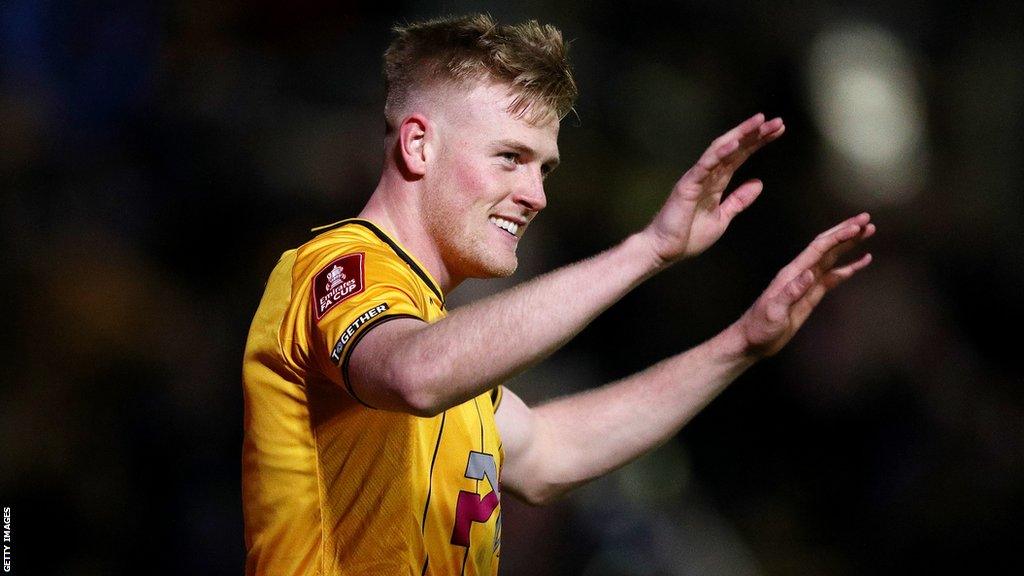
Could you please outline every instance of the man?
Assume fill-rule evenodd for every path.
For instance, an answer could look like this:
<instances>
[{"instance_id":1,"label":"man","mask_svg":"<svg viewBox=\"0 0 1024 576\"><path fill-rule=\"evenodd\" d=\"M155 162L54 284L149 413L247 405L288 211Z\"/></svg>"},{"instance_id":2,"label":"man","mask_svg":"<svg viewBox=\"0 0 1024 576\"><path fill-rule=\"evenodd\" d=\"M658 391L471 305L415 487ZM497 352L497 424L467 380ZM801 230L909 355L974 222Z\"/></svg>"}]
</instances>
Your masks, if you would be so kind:
<instances>
[{"instance_id":1,"label":"man","mask_svg":"<svg viewBox=\"0 0 1024 576\"><path fill-rule=\"evenodd\" d=\"M827 291L870 263L870 254L843 266L837 258L875 233L867 214L856 215L825 232L779 274L743 317L711 340L616 383L531 408L500 383L558 349L629 290L675 262L701 253L721 236L732 219L758 197L762 183L752 179L722 198L733 172L752 152L783 134L783 121L756 115L717 139L675 186L649 225L609 250L448 314L443 298L465 279L508 276L517 268L516 244L545 205L544 178L558 165L558 124L577 95L559 31L545 25L496 26L488 17L474 16L404 26L386 54L386 157L381 180L358 218L334 224L303 246L285 253L272 273L249 334L244 364L246 410L243 478L248 574L495 574L500 550L500 499L505 492L539 504L621 466L673 436L698 411L757 359L774 354L792 337Z\"/></svg>"}]
</instances>

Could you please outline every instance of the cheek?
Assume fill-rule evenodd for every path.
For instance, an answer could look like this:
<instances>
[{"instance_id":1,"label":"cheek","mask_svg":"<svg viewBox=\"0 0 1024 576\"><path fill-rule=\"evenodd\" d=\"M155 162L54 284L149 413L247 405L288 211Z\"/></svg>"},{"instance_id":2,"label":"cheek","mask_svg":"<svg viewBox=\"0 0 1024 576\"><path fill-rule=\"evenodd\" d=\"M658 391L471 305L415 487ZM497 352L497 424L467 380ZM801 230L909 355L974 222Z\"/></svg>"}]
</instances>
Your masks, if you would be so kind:
<instances>
[{"instance_id":1,"label":"cheek","mask_svg":"<svg viewBox=\"0 0 1024 576\"><path fill-rule=\"evenodd\" d=\"M485 196L488 184L488 179L486 173L486 169L475 168L470 162L458 163L453 174L462 192L461 196L467 199L473 199Z\"/></svg>"},{"instance_id":2,"label":"cheek","mask_svg":"<svg viewBox=\"0 0 1024 576\"><path fill-rule=\"evenodd\" d=\"M466 192L472 193L480 189L485 182L483 170L476 168L469 162L462 162L456 165L455 174L457 180L465 187Z\"/></svg>"}]
</instances>

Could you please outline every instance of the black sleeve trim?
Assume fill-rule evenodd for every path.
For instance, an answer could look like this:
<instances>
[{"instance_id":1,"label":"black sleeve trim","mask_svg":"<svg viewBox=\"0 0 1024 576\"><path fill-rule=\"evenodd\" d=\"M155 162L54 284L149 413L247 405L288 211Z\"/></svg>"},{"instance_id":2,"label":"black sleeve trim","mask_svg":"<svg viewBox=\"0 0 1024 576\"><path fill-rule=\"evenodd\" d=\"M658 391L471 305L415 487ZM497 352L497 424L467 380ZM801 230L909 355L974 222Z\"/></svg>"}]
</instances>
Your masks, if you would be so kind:
<instances>
[{"instance_id":1,"label":"black sleeve trim","mask_svg":"<svg viewBox=\"0 0 1024 576\"><path fill-rule=\"evenodd\" d=\"M341 373L342 379L349 394L361 404L368 408L376 409L359 398L355 393L351 385L348 373L348 368L351 355L356 346L367 333L374 328L392 320L404 318L409 318L424 321L420 317L408 314L395 314L379 316L363 326L362 330L355 337L346 350L341 365Z\"/></svg>"},{"instance_id":2,"label":"black sleeve trim","mask_svg":"<svg viewBox=\"0 0 1024 576\"><path fill-rule=\"evenodd\" d=\"M370 221L358 218L349 218L334 223L312 228L311 232L322 233L346 225L353 224L361 226L369 230L383 242L387 244L410 268L438 298L443 309L445 305L445 299L440 289L427 273L392 239L382 230Z\"/></svg>"},{"instance_id":3,"label":"black sleeve trim","mask_svg":"<svg viewBox=\"0 0 1024 576\"><path fill-rule=\"evenodd\" d=\"M350 219L344 222L347 224L354 224L365 227L375 234L379 239L387 244L410 268L438 298L444 308L444 297L439 288L425 271L393 240L385 233L373 223L362 219Z\"/></svg>"},{"instance_id":4,"label":"black sleeve trim","mask_svg":"<svg viewBox=\"0 0 1024 576\"><path fill-rule=\"evenodd\" d=\"M490 394L490 397L494 411L497 411L503 397L502 385L500 385L493 388Z\"/></svg>"}]
</instances>

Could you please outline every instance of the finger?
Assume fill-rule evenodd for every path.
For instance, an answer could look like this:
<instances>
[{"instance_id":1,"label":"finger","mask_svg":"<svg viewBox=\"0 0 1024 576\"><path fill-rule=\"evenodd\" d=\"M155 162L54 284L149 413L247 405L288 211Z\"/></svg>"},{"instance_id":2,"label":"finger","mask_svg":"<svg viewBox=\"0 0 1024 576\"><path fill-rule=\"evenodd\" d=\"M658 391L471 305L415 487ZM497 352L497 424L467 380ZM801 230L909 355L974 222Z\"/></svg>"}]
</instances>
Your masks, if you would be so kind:
<instances>
[{"instance_id":1,"label":"finger","mask_svg":"<svg viewBox=\"0 0 1024 576\"><path fill-rule=\"evenodd\" d=\"M816 266L835 248L841 244L858 237L868 225L871 215L865 212L852 217L817 236L804 251L799 254L788 267L792 268L791 273Z\"/></svg>"},{"instance_id":2,"label":"finger","mask_svg":"<svg viewBox=\"0 0 1024 576\"><path fill-rule=\"evenodd\" d=\"M765 138L778 137L785 128L784 122L782 121L781 117L777 117L768 121L767 121L758 128L758 133L761 138Z\"/></svg>"},{"instance_id":3,"label":"finger","mask_svg":"<svg viewBox=\"0 0 1024 576\"><path fill-rule=\"evenodd\" d=\"M765 121L765 115L759 112L745 120L713 141L710 148L716 148L725 143L735 140L740 140L746 135L752 132L756 132Z\"/></svg>"},{"instance_id":4,"label":"finger","mask_svg":"<svg viewBox=\"0 0 1024 576\"><path fill-rule=\"evenodd\" d=\"M851 224L855 224L866 225L870 220L870 213L865 212L849 218L837 224L831 228L823 232L818 235L819 238L833 233L844 226Z\"/></svg>"},{"instance_id":5,"label":"finger","mask_svg":"<svg viewBox=\"0 0 1024 576\"><path fill-rule=\"evenodd\" d=\"M800 260L812 250L814 243L791 263L782 269L770 285L768 289L773 289L788 282L803 270L809 269L813 271L816 276L823 279L819 282L825 291L830 289L845 280L870 263L871 259L870 253L841 268L830 269L837 259L861 242L874 234L875 228L873 224L868 224L864 229L836 245L832 249L827 251L814 262L808 265L810 259ZM829 238L840 239L847 236L849 229L841 229L833 232ZM823 237L819 237L815 242L823 241ZM815 300L811 307L817 303ZM815 292L817 287L810 292Z\"/></svg>"},{"instance_id":6,"label":"finger","mask_svg":"<svg viewBox=\"0 0 1024 576\"><path fill-rule=\"evenodd\" d=\"M690 173L694 181L699 184L704 182L710 174L714 171L722 164L723 160L736 151L740 145L738 138L721 143L712 144L702 155Z\"/></svg>"},{"instance_id":7,"label":"finger","mask_svg":"<svg viewBox=\"0 0 1024 576\"><path fill-rule=\"evenodd\" d=\"M842 242L826 252L818 261L814 266L820 275L832 268L839 259L854 248L858 246L864 241L874 235L876 229L874 225L869 223L861 228L859 233L850 239Z\"/></svg>"},{"instance_id":8,"label":"finger","mask_svg":"<svg viewBox=\"0 0 1024 576\"><path fill-rule=\"evenodd\" d=\"M804 298L794 306L794 317L798 322L807 317L820 302L827 293L840 284L846 281L871 263L873 257L869 252L856 261L840 268L829 271L812 287L806 293Z\"/></svg>"},{"instance_id":9,"label":"finger","mask_svg":"<svg viewBox=\"0 0 1024 576\"><path fill-rule=\"evenodd\" d=\"M849 241L843 242L829 251L819 260L818 265L819 269L824 270L830 269L841 257L859 245L864 241L874 235L876 228L874 224L869 223L861 229L860 233Z\"/></svg>"},{"instance_id":10,"label":"finger","mask_svg":"<svg viewBox=\"0 0 1024 576\"><path fill-rule=\"evenodd\" d=\"M823 261L828 259L829 251L839 245L856 237L861 228L855 224L847 224L826 235L820 235L813 241L792 261L781 269L769 285L769 290L778 290L805 270L821 270L828 267L822 265Z\"/></svg>"},{"instance_id":11,"label":"finger","mask_svg":"<svg viewBox=\"0 0 1024 576\"><path fill-rule=\"evenodd\" d=\"M776 138L784 128L784 122L780 117L776 117L759 125L756 129L742 135L740 139L745 148L762 145L770 138Z\"/></svg>"},{"instance_id":12,"label":"finger","mask_svg":"<svg viewBox=\"0 0 1024 576\"><path fill-rule=\"evenodd\" d=\"M767 311L768 319L772 322L780 322L784 320L788 317L790 310L796 302L801 300L814 283L815 278L813 273L809 270L805 270L785 284L784 288L769 301Z\"/></svg>"},{"instance_id":13,"label":"finger","mask_svg":"<svg viewBox=\"0 0 1024 576\"><path fill-rule=\"evenodd\" d=\"M825 288L830 290L849 279L860 270L869 265L873 259L872 253L866 253L859 259L847 265L837 268L831 270L823 276L821 281Z\"/></svg>"},{"instance_id":14,"label":"finger","mask_svg":"<svg viewBox=\"0 0 1024 576\"><path fill-rule=\"evenodd\" d=\"M811 270L805 270L795 278L787 284L783 292L784 300L787 304L791 304L801 299L815 282L815 276Z\"/></svg>"},{"instance_id":15,"label":"finger","mask_svg":"<svg viewBox=\"0 0 1024 576\"><path fill-rule=\"evenodd\" d=\"M874 235L876 231L876 226L872 223L870 223L865 226L865 230L862 234L861 239L864 240Z\"/></svg>"},{"instance_id":16,"label":"finger","mask_svg":"<svg viewBox=\"0 0 1024 576\"><path fill-rule=\"evenodd\" d=\"M715 139L702 155L695 166L691 170L693 178L696 183L703 183L710 173L722 164L723 160L733 154L740 148L741 142L748 138L751 134L757 135L765 119L763 113L757 113L724 134Z\"/></svg>"},{"instance_id":17,"label":"finger","mask_svg":"<svg viewBox=\"0 0 1024 576\"><path fill-rule=\"evenodd\" d=\"M721 204L719 210L720 217L727 225L738 214L751 205L761 193L763 189L763 184L760 180L752 179L737 187Z\"/></svg>"},{"instance_id":18,"label":"finger","mask_svg":"<svg viewBox=\"0 0 1024 576\"><path fill-rule=\"evenodd\" d=\"M777 139L784 134L786 128L784 124L776 130L772 132L765 135L764 138L765 143L771 142Z\"/></svg>"},{"instance_id":19,"label":"finger","mask_svg":"<svg viewBox=\"0 0 1024 576\"><path fill-rule=\"evenodd\" d=\"M779 137L785 131L782 119L778 117L766 122L763 114L758 113L713 141L709 147L699 159L696 165L683 177L688 184L699 186L706 184L709 178L716 177L720 179L719 185L724 188L734 171L752 154L761 147Z\"/></svg>"},{"instance_id":20,"label":"finger","mask_svg":"<svg viewBox=\"0 0 1024 576\"><path fill-rule=\"evenodd\" d=\"M781 136L784 131L785 127L781 118L776 117L741 135L739 139L740 145L726 157L722 161L729 169L734 170L755 152L767 144Z\"/></svg>"}]
</instances>

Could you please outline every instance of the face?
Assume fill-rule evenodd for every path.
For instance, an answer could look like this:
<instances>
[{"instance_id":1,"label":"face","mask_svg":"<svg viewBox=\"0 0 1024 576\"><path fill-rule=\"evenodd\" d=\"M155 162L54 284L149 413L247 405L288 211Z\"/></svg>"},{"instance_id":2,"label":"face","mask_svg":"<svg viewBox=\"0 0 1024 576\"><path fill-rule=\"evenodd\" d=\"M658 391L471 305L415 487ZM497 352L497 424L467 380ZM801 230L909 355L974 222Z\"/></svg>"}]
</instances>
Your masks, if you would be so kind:
<instances>
[{"instance_id":1,"label":"face","mask_svg":"<svg viewBox=\"0 0 1024 576\"><path fill-rule=\"evenodd\" d=\"M554 116L536 125L507 113L512 99L504 85L484 84L467 93L449 90L450 97L439 103L441 110L434 123L436 133L434 158L424 178L424 200L421 211L426 226L452 276L458 278L506 277L512 274L517 266L516 246L532 220L545 206L544 179L558 163L557 137L559 124Z\"/></svg>"}]
</instances>

